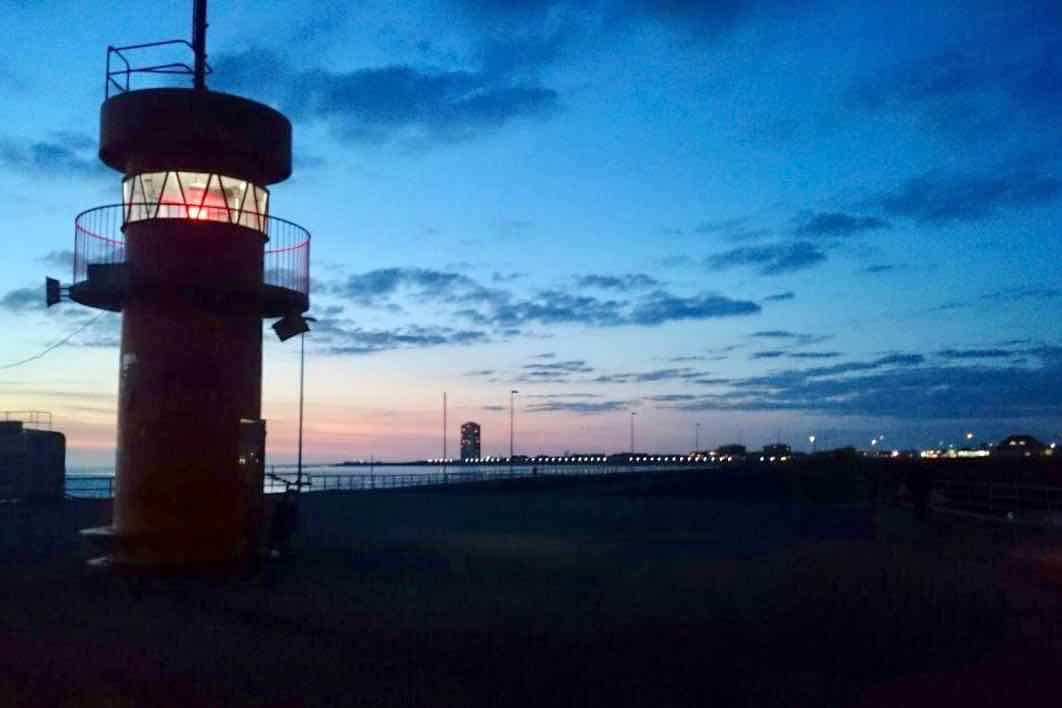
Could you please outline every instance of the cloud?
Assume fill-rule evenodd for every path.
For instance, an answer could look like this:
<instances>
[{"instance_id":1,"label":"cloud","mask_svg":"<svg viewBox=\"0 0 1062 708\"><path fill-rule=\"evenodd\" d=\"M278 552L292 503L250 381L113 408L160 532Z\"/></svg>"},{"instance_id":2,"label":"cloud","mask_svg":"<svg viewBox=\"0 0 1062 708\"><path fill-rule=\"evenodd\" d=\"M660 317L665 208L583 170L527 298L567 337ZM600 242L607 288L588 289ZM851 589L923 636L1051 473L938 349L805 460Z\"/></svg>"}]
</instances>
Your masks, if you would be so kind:
<instances>
[{"instance_id":1,"label":"cloud","mask_svg":"<svg viewBox=\"0 0 1062 708\"><path fill-rule=\"evenodd\" d=\"M801 411L863 417L890 417L913 420L925 419L974 418L1004 419L1057 414L1062 394L1062 367L1055 361L1038 367L969 365L927 366L914 363L849 375L809 376L806 371L783 372L773 376L735 381L732 391L699 397L695 400L675 403L673 407L686 410L755 411Z\"/></svg>"},{"instance_id":2,"label":"cloud","mask_svg":"<svg viewBox=\"0 0 1062 708\"><path fill-rule=\"evenodd\" d=\"M727 391L659 401L666 407L695 411L799 411L861 417L892 417L905 419L988 418L992 419L1023 418L1040 415L1057 415L1062 397L1062 346L1046 345L1018 351L997 348L939 351L938 356L954 363L930 366L922 353L894 352L870 360L801 369L793 369L724 382ZM981 361L999 362L1017 354L1038 354L1041 363L1037 366L1018 365L1013 359L1008 365L987 365Z\"/></svg>"},{"instance_id":3,"label":"cloud","mask_svg":"<svg viewBox=\"0 0 1062 708\"><path fill-rule=\"evenodd\" d=\"M763 376L751 377L741 380L742 385L753 387L767 387L783 385L795 381L839 376L888 368L916 367L924 364L925 358L922 354L893 353L868 361L855 361L803 369L774 372Z\"/></svg>"},{"instance_id":4,"label":"cloud","mask_svg":"<svg viewBox=\"0 0 1062 708\"><path fill-rule=\"evenodd\" d=\"M753 14L753 8L761 9L764 3L756 3L745 0L619 0L615 8L619 16L638 25L649 19L671 29L696 42L712 42L732 31Z\"/></svg>"},{"instance_id":5,"label":"cloud","mask_svg":"<svg viewBox=\"0 0 1062 708\"><path fill-rule=\"evenodd\" d=\"M522 370L532 372L544 372L585 373L590 373L594 371L593 367L589 366L585 360L570 360L547 363L535 363L524 365Z\"/></svg>"},{"instance_id":6,"label":"cloud","mask_svg":"<svg viewBox=\"0 0 1062 708\"><path fill-rule=\"evenodd\" d=\"M984 84L991 81L991 77L964 54L952 52L903 62L886 71L877 73L873 78L860 81L853 87L852 95L856 102L869 110L878 111L890 108L904 109L953 97L983 88Z\"/></svg>"},{"instance_id":7,"label":"cloud","mask_svg":"<svg viewBox=\"0 0 1062 708\"><path fill-rule=\"evenodd\" d=\"M866 266L859 272L866 274L873 275L882 274L894 271L898 269L898 266L887 264L876 264L874 265Z\"/></svg>"},{"instance_id":8,"label":"cloud","mask_svg":"<svg viewBox=\"0 0 1062 708\"><path fill-rule=\"evenodd\" d=\"M890 223L878 217L864 216L858 216L840 212L821 212L808 215L802 224L795 229L795 235L802 237L844 237L862 233L891 228Z\"/></svg>"},{"instance_id":9,"label":"cloud","mask_svg":"<svg viewBox=\"0 0 1062 708\"><path fill-rule=\"evenodd\" d=\"M522 396L526 399L540 399L544 400L563 399L575 399L579 398L586 399L592 399L601 398L600 394L590 393L559 393L555 394L527 394Z\"/></svg>"},{"instance_id":10,"label":"cloud","mask_svg":"<svg viewBox=\"0 0 1062 708\"><path fill-rule=\"evenodd\" d=\"M61 267L72 267L74 260L74 254L72 250L54 250L37 259L40 262L50 265Z\"/></svg>"},{"instance_id":11,"label":"cloud","mask_svg":"<svg viewBox=\"0 0 1062 708\"><path fill-rule=\"evenodd\" d=\"M687 367L678 367L676 368L666 368L640 372L627 372L601 375L589 381L593 383L651 383L667 381L689 381L707 375L707 372Z\"/></svg>"},{"instance_id":12,"label":"cloud","mask_svg":"<svg viewBox=\"0 0 1062 708\"><path fill-rule=\"evenodd\" d=\"M1055 201L1062 193L1062 181L1036 168L1020 168L997 174L973 174L952 176L930 173L908 180L894 191L873 198L868 202L891 216L907 218L917 223L936 226L989 219L1005 209L1018 209L1042 205Z\"/></svg>"},{"instance_id":13,"label":"cloud","mask_svg":"<svg viewBox=\"0 0 1062 708\"><path fill-rule=\"evenodd\" d=\"M0 300L0 308L13 313L22 313L44 309L44 293L42 288L19 288L8 291Z\"/></svg>"},{"instance_id":14,"label":"cloud","mask_svg":"<svg viewBox=\"0 0 1062 708\"><path fill-rule=\"evenodd\" d=\"M657 262L662 268L675 269L690 266L695 264L695 262L689 255L674 255L666 257L657 260Z\"/></svg>"},{"instance_id":15,"label":"cloud","mask_svg":"<svg viewBox=\"0 0 1062 708\"><path fill-rule=\"evenodd\" d=\"M645 274L628 274L619 276L591 275L578 277L575 284L580 287L614 290L624 292L635 290L642 290L660 285L660 281Z\"/></svg>"},{"instance_id":16,"label":"cloud","mask_svg":"<svg viewBox=\"0 0 1062 708\"><path fill-rule=\"evenodd\" d=\"M718 294L706 293L689 297L682 297L658 290L647 294L635 301L605 299L553 290L538 291L532 299L507 301L495 300L479 310L463 310L458 312L476 325L515 328L529 324L574 324L596 327L611 327L628 325L655 326L674 321L701 320L758 314L762 309L758 304L748 301L734 300Z\"/></svg>"},{"instance_id":17,"label":"cloud","mask_svg":"<svg viewBox=\"0 0 1062 708\"><path fill-rule=\"evenodd\" d=\"M766 350L754 352L750 355L750 359L774 359L783 357L792 359L813 360L833 359L843 356L842 353L833 351L817 352L811 352L793 351L786 349Z\"/></svg>"},{"instance_id":18,"label":"cloud","mask_svg":"<svg viewBox=\"0 0 1062 708\"><path fill-rule=\"evenodd\" d=\"M1058 288L1022 286L1021 287L1007 288L989 292L981 296L983 301L1004 302L1013 302L1025 300L1048 300L1062 297L1062 289Z\"/></svg>"},{"instance_id":19,"label":"cloud","mask_svg":"<svg viewBox=\"0 0 1062 708\"><path fill-rule=\"evenodd\" d=\"M556 358L556 354L553 352L538 353L540 354L531 355L529 358L534 359L552 359Z\"/></svg>"},{"instance_id":20,"label":"cloud","mask_svg":"<svg viewBox=\"0 0 1062 708\"><path fill-rule=\"evenodd\" d=\"M539 291L534 299L490 303L485 310L468 310L458 312L476 324L512 328L531 323L544 324L581 324L591 326L616 326L623 323L625 302L614 300L600 300L592 296L576 295L554 290Z\"/></svg>"},{"instance_id":21,"label":"cloud","mask_svg":"<svg viewBox=\"0 0 1062 708\"><path fill-rule=\"evenodd\" d=\"M1060 20L1056 2L1023 3L1020 11L978 16L978 10L973 10L971 27L980 27L977 36L971 35L965 43L977 51L952 51L920 56L877 71L869 78L857 81L850 92L854 106L875 114L891 113L928 122L939 132L953 134L965 141L999 141L1000 131L1004 130L1036 139L1036 127L1045 128L1058 117L1062 90L1062 63L1059 59L1057 34L1042 31L1042 27L1057 27Z\"/></svg>"},{"instance_id":22,"label":"cloud","mask_svg":"<svg viewBox=\"0 0 1062 708\"><path fill-rule=\"evenodd\" d=\"M505 406L499 405L485 405L480 408L485 411L496 412L505 411L509 409Z\"/></svg>"},{"instance_id":23,"label":"cloud","mask_svg":"<svg viewBox=\"0 0 1062 708\"><path fill-rule=\"evenodd\" d=\"M947 359L991 359L1010 358L1018 355L1021 353L1009 350L997 348L973 349L949 349L937 351L937 356Z\"/></svg>"},{"instance_id":24,"label":"cloud","mask_svg":"<svg viewBox=\"0 0 1062 708\"><path fill-rule=\"evenodd\" d=\"M758 314L762 308L754 302L735 300L716 294L704 294L686 298L672 295L662 291L655 291L632 309L628 319L629 323L652 326L672 321L698 320Z\"/></svg>"},{"instance_id":25,"label":"cloud","mask_svg":"<svg viewBox=\"0 0 1062 708\"><path fill-rule=\"evenodd\" d=\"M559 108L558 93L516 73L514 64L504 70L495 64L478 70L429 68L400 64L343 71L322 68L293 72L279 55L266 49L254 48L244 52L215 55L214 66L219 83L233 91L274 87L281 107L294 117L324 122L341 141L360 144L383 144L398 140L424 146L464 141L486 134L520 118L547 117Z\"/></svg>"},{"instance_id":26,"label":"cloud","mask_svg":"<svg viewBox=\"0 0 1062 708\"><path fill-rule=\"evenodd\" d=\"M536 77L542 69L555 63L564 56L566 51L583 32L574 21L563 21L551 28L536 28L522 22L521 32L490 33L480 41L476 54L485 74L500 77Z\"/></svg>"},{"instance_id":27,"label":"cloud","mask_svg":"<svg viewBox=\"0 0 1062 708\"><path fill-rule=\"evenodd\" d=\"M816 359L831 359L843 356L842 353L834 351L823 351L821 352L788 352L788 358L809 360Z\"/></svg>"},{"instance_id":28,"label":"cloud","mask_svg":"<svg viewBox=\"0 0 1062 708\"><path fill-rule=\"evenodd\" d=\"M734 299L715 293L681 296L659 289L628 299L609 298L552 289L534 291L526 295L503 289L486 287L466 274L412 267L379 269L349 276L344 280L329 284L324 288L328 293L364 307L386 308L394 312L405 312L397 300L401 297L411 298L414 302L448 307L451 317L508 338L523 333L527 327L537 325L573 325L589 327L656 326L672 322L705 320L758 314L762 308L755 302ZM637 276L616 276L625 284L647 284L646 280Z\"/></svg>"},{"instance_id":29,"label":"cloud","mask_svg":"<svg viewBox=\"0 0 1062 708\"><path fill-rule=\"evenodd\" d=\"M479 370L467 371L462 375L469 377L484 377L491 376L495 374L495 369L485 369L483 370Z\"/></svg>"},{"instance_id":30,"label":"cloud","mask_svg":"<svg viewBox=\"0 0 1062 708\"><path fill-rule=\"evenodd\" d=\"M704 262L705 267L715 271L743 267L753 267L760 275L769 276L790 273L814 267L827 260L826 254L812 243L805 241L760 246L741 247L710 256Z\"/></svg>"},{"instance_id":31,"label":"cloud","mask_svg":"<svg viewBox=\"0 0 1062 708\"><path fill-rule=\"evenodd\" d=\"M780 302L795 299L795 293L791 291L782 292L773 294L764 297L763 302Z\"/></svg>"},{"instance_id":32,"label":"cloud","mask_svg":"<svg viewBox=\"0 0 1062 708\"><path fill-rule=\"evenodd\" d=\"M0 168L30 176L96 178L107 176L110 172L97 158L93 150L96 142L80 133L56 132L44 140L28 140L0 137Z\"/></svg>"},{"instance_id":33,"label":"cloud","mask_svg":"<svg viewBox=\"0 0 1062 708\"><path fill-rule=\"evenodd\" d=\"M687 379L687 382L691 384L715 386L720 385L727 385L733 383L733 379L717 377L699 377L697 378Z\"/></svg>"},{"instance_id":34,"label":"cloud","mask_svg":"<svg viewBox=\"0 0 1062 708\"><path fill-rule=\"evenodd\" d=\"M590 366L583 360L570 360L547 363L535 363L524 365L518 377L514 378L513 382L524 383L567 383L573 374L588 374L593 372L594 368Z\"/></svg>"},{"instance_id":35,"label":"cloud","mask_svg":"<svg viewBox=\"0 0 1062 708\"><path fill-rule=\"evenodd\" d=\"M930 308L930 312L947 311L975 307L980 303L987 303L995 305L1019 302L1029 300L1047 301L1062 297L1062 289L1049 287L1027 286L1020 286L990 291L971 299L967 300L949 302Z\"/></svg>"},{"instance_id":36,"label":"cloud","mask_svg":"<svg viewBox=\"0 0 1062 708\"><path fill-rule=\"evenodd\" d=\"M477 3L470 0L455 0L462 10L478 24L495 30L548 25L549 21L558 16L568 18L573 15L589 15L589 24L611 29L642 28L649 24L663 27L697 43L713 41L738 27L742 22L767 8L780 7L789 9L784 3L764 2L751 2L747 0L614 0L602 3L577 2L573 0L483 0Z\"/></svg>"},{"instance_id":37,"label":"cloud","mask_svg":"<svg viewBox=\"0 0 1062 708\"><path fill-rule=\"evenodd\" d=\"M761 239L771 234L771 230L766 228L750 227L747 218L735 218L718 221L703 221L694 228L694 232L698 234L716 236L731 241L745 241Z\"/></svg>"},{"instance_id":38,"label":"cloud","mask_svg":"<svg viewBox=\"0 0 1062 708\"><path fill-rule=\"evenodd\" d=\"M452 303L462 303L503 300L508 297L505 291L484 287L468 276L458 273L419 268L386 268L350 275L346 281L327 287L330 292L344 297L361 306L376 307L392 304L390 299L401 291L419 300L439 300Z\"/></svg>"},{"instance_id":39,"label":"cloud","mask_svg":"<svg viewBox=\"0 0 1062 708\"><path fill-rule=\"evenodd\" d=\"M764 339L773 340L788 347L797 347L820 343L831 339L831 335L820 335L796 332L788 330L761 330L750 333L747 337L755 339Z\"/></svg>"},{"instance_id":40,"label":"cloud","mask_svg":"<svg viewBox=\"0 0 1062 708\"><path fill-rule=\"evenodd\" d=\"M660 394L662 395L657 395L645 397L644 400L652 402L665 402L670 403L684 401L696 400L698 396L691 394Z\"/></svg>"},{"instance_id":41,"label":"cloud","mask_svg":"<svg viewBox=\"0 0 1062 708\"><path fill-rule=\"evenodd\" d=\"M323 320L318 322L314 332L320 333L318 338L327 342L325 349L327 353L335 355L363 355L400 349L479 344L489 342L489 337L486 332L475 330L464 330L438 326L421 326L413 325L384 330L380 329L368 329L337 322L327 322Z\"/></svg>"},{"instance_id":42,"label":"cloud","mask_svg":"<svg viewBox=\"0 0 1062 708\"><path fill-rule=\"evenodd\" d=\"M568 412L580 415L590 415L628 410L635 404L630 401L621 400L591 401L574 400L570 401L556 400L539 403L528 404L524 410L529 413L549 413Z\"/></svg>"}]
</instances>

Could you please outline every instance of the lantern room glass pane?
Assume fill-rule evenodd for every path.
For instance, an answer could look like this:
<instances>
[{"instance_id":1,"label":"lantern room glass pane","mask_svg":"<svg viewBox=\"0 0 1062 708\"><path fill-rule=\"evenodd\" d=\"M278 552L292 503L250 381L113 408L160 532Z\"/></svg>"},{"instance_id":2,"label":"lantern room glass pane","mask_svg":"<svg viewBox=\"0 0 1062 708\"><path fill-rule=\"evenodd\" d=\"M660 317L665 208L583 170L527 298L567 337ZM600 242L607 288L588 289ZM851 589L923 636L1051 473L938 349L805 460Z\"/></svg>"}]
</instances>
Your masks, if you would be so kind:
<instances>
[{"instance_id":1,"label":"lantern room glass pane","mask_svg":"<svg viewBox=\"0 0 1062 708\"><path fill-rule=\"evenodd\" d=\"M135 221L145 218L145 214L140 177L138 175L125 180L123 187L123 193L127 207L126 210L126 221Z\"/></svg>"},{"instance_id":2,"label":"lantern room glass pane","mask_svg":"<svg viewBox=\"0 0 1062 708\"><path fill-rule=\"evenodd\" d=\"M187 218L184 198L176 172L167 172L157 214L157 218Z\"/></svg>"},{"instance_id":3,"label":"lantern room glass pane","mask_svg":"<svg viewBox=\"0 0 1062 708\"><path fill-rule=\"evenodd\" d=\"M221 187L229 212L230 219L235 223L238 223L239 215L248 187L248 183L244 180L240 180L230 177L219 176Z\"/></svg>"},{"instance_id":4,"label":"lantern room glass pane","mask_svg":"<svg viewBox=\"0 0 1062 708\"><path fill-rule=\"evenodd\" d=\"M219 176L215 175L209 175L200 204L196 207L190 202L188 206L190 219L207 220L228 222L229 220L227 204Z\"/></svg>"},{"instance_id":5,"label":"lantern room glass pane","mask_svg":"<svg viewBox=\"0 0 1062 708\"><path fill-rule=\"evenodd\" d=\"M262 230L262 224L261 217L258 211L258 201L256 193L259 188L254 185L249 185L241 214L240 221L241 225L258 230Z\"/></svg>"},{"instance_id":6,"label":"lantern room glass pane","mask_svg":"<svg viewBox=\"0 0 1062 708\"><path fill-rule=\"evenodd\" d=\"M267 190L261 187L255 186L256 201L258 214L263 218L268 215L268 204L269 194Z\"/></svg>"},{"instance_id":7,"label":"lantern room glass pane","mask_svg":"<svg viewBox=\"0 0 1062 708\"><path fill-rule=\"evenodd\" d=\"M199 207L203 202L206 194L210 173L180 172L177 173L181 187L183 191L184 203L190 208Z\"/></svg>"},{"instance_id":8,"label":"lantern room glass pane","mask_svg":"<svg viewBox=\"0 0 1062 708\"><path fill-rule=\"evenodd\" d=\"M160 198L166 177L166 172L156 172L154 173L146 173L139 175L141 195L141 200L146 205L148 214L153 215Z\"/></svg>"}]
</instances>

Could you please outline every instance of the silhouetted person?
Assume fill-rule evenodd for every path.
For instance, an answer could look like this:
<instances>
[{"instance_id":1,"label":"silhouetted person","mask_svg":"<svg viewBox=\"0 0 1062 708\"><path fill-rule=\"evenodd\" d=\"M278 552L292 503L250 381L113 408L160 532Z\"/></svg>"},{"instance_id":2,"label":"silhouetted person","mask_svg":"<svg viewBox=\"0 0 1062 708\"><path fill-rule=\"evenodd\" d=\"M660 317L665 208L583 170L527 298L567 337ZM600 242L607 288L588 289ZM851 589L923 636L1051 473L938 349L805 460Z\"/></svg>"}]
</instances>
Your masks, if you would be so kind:
<instances>
[{"instance_id":1,"label":"silhouetted person","mask_svg":"<svg viewBox=\"0 0 1062 708\"><path fill-rule=\"evenodd\" d=\"M931 489L931 483L928 471L925 465L917 464L912 466L908 474L907 485L910 491L917 518L923 520L927 518L928 514Z\"/></svg>"},{"instance_id":2,"label":"silhouetted person","mask_svg":"<svg viewBox=\"0 0 1062 708\"><path fill-rule=\"evenodd\" d=\"M284 555L289 551L291 539L294 534L297 523L298 504L297 493L291 489L287 489L278 502L274 512L270 528L269 539L269 545L273 555Z\"/></svg>"}]
</instances>

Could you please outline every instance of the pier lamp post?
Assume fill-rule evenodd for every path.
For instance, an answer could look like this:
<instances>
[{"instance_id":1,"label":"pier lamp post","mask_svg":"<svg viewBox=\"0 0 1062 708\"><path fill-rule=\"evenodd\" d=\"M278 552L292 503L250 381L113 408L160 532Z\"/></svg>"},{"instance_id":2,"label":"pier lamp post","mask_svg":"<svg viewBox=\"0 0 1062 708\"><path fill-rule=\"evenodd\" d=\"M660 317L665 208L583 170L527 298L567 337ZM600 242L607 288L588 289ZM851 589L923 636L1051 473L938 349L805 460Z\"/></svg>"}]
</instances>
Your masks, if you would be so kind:
<instances>
[{"instance_id":1,"label":"pier lamp post","mask_svg":"<svg viewBox=\"0 0 1062 708\"><path fill-rule=\"evenodd\" d=\"M694 451L699 451L699 432L702 424L698 421L695 425L695 440Z\"/></svg>"},{"instance_id":2,"label":"pier lamp post","mask_svg":"<svg viewBox=\"0 0 1062 708\"><path fill-rule=\"evenodd\" d=\"M816 451L816 447L815 445L816 441L816 437L814 434L810 434L808 438L810 443L812 447L812 453L814 454Z\"/></svg>"},{"instance_id":3,"label":"pier lamp post","mask_svg":"<svg viewBox=\"0 0 1062 708\"><path fill-rule=\"evenodd\" d=\"M299 414L297 460L297 471L296 490L301 492L302 480L303 452L303 431L304 409L304 384L305 362L305 336L309 329L307 325L307 329L300 333L300 363L299 386ZM315 318L308 316L303 316L302 319L305 323L316 322Z\"/></svg>"},{"instance_id":4,"label":"pier lamp post","mask_svg":"<svg viewBox=\"0 0 1062 708\"><path fill-rule=\"evenodd\" d=\"M514 452L514 406L515 396L520 392L514 389L510 391L510 450L509 461L510 469L512 468Z\"/></svg>"},{"instance_id":5,"label":"pier lamp post","mask_svg":"<svg viewBox=\"0 0 1062 708\"><path fill-rule=\"evenodd\" d=\"M635 448L634 441L634 419L637 414L635 411L631 411L630 416L630 452L632 457Z\"/></svg>"}]
</instances>

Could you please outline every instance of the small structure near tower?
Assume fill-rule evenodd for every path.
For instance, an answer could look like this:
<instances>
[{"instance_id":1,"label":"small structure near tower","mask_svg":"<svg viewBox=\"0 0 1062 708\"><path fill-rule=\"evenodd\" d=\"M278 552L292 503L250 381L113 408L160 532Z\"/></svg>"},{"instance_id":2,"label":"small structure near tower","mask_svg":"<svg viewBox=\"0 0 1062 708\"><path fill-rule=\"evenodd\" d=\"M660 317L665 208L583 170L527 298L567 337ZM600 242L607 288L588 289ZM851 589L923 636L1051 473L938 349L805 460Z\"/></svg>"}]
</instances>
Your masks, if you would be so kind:
<instances>
[{"instance_id":1,"label":"small structure near tower","mask_svg":"<svg viewBox=\"0 0 1062 708\"><path fill-rule=\"evenodd\" d=\"M193 43L180 40L108 49L107 90L101 110L99 159L122 174L123 202L84 211L76 218L74 274L68 297L85 306L122 312L116 483L113 525L84 533L108 545L111 561L136 564L195 564L233 561L257 552L263 523L263 483L266 424L261 418L262 318L281 318L274 326L281 340L309 330L302 315L309 307L309 232L295 224L272 216L269 187L291 175L291 123L276 110L245 98L206 90L206 0L195 0ZM195 66L179 62L135 67L137 52L191 48ZM192 88L137 88L133 84L144 75L190 75Z\"/></svg>"},{"instance_id":2,"label":"small structure near tower","mask_svg":"<svg viewBox=\"0 0 1062 708\"><path fill-rule=\"evenodd\" d=\"M0 411L0 500L57 501L63 499L65 487L65 435L52 430L52 414L45 411Z\"/></svg>"}]
</instances>

